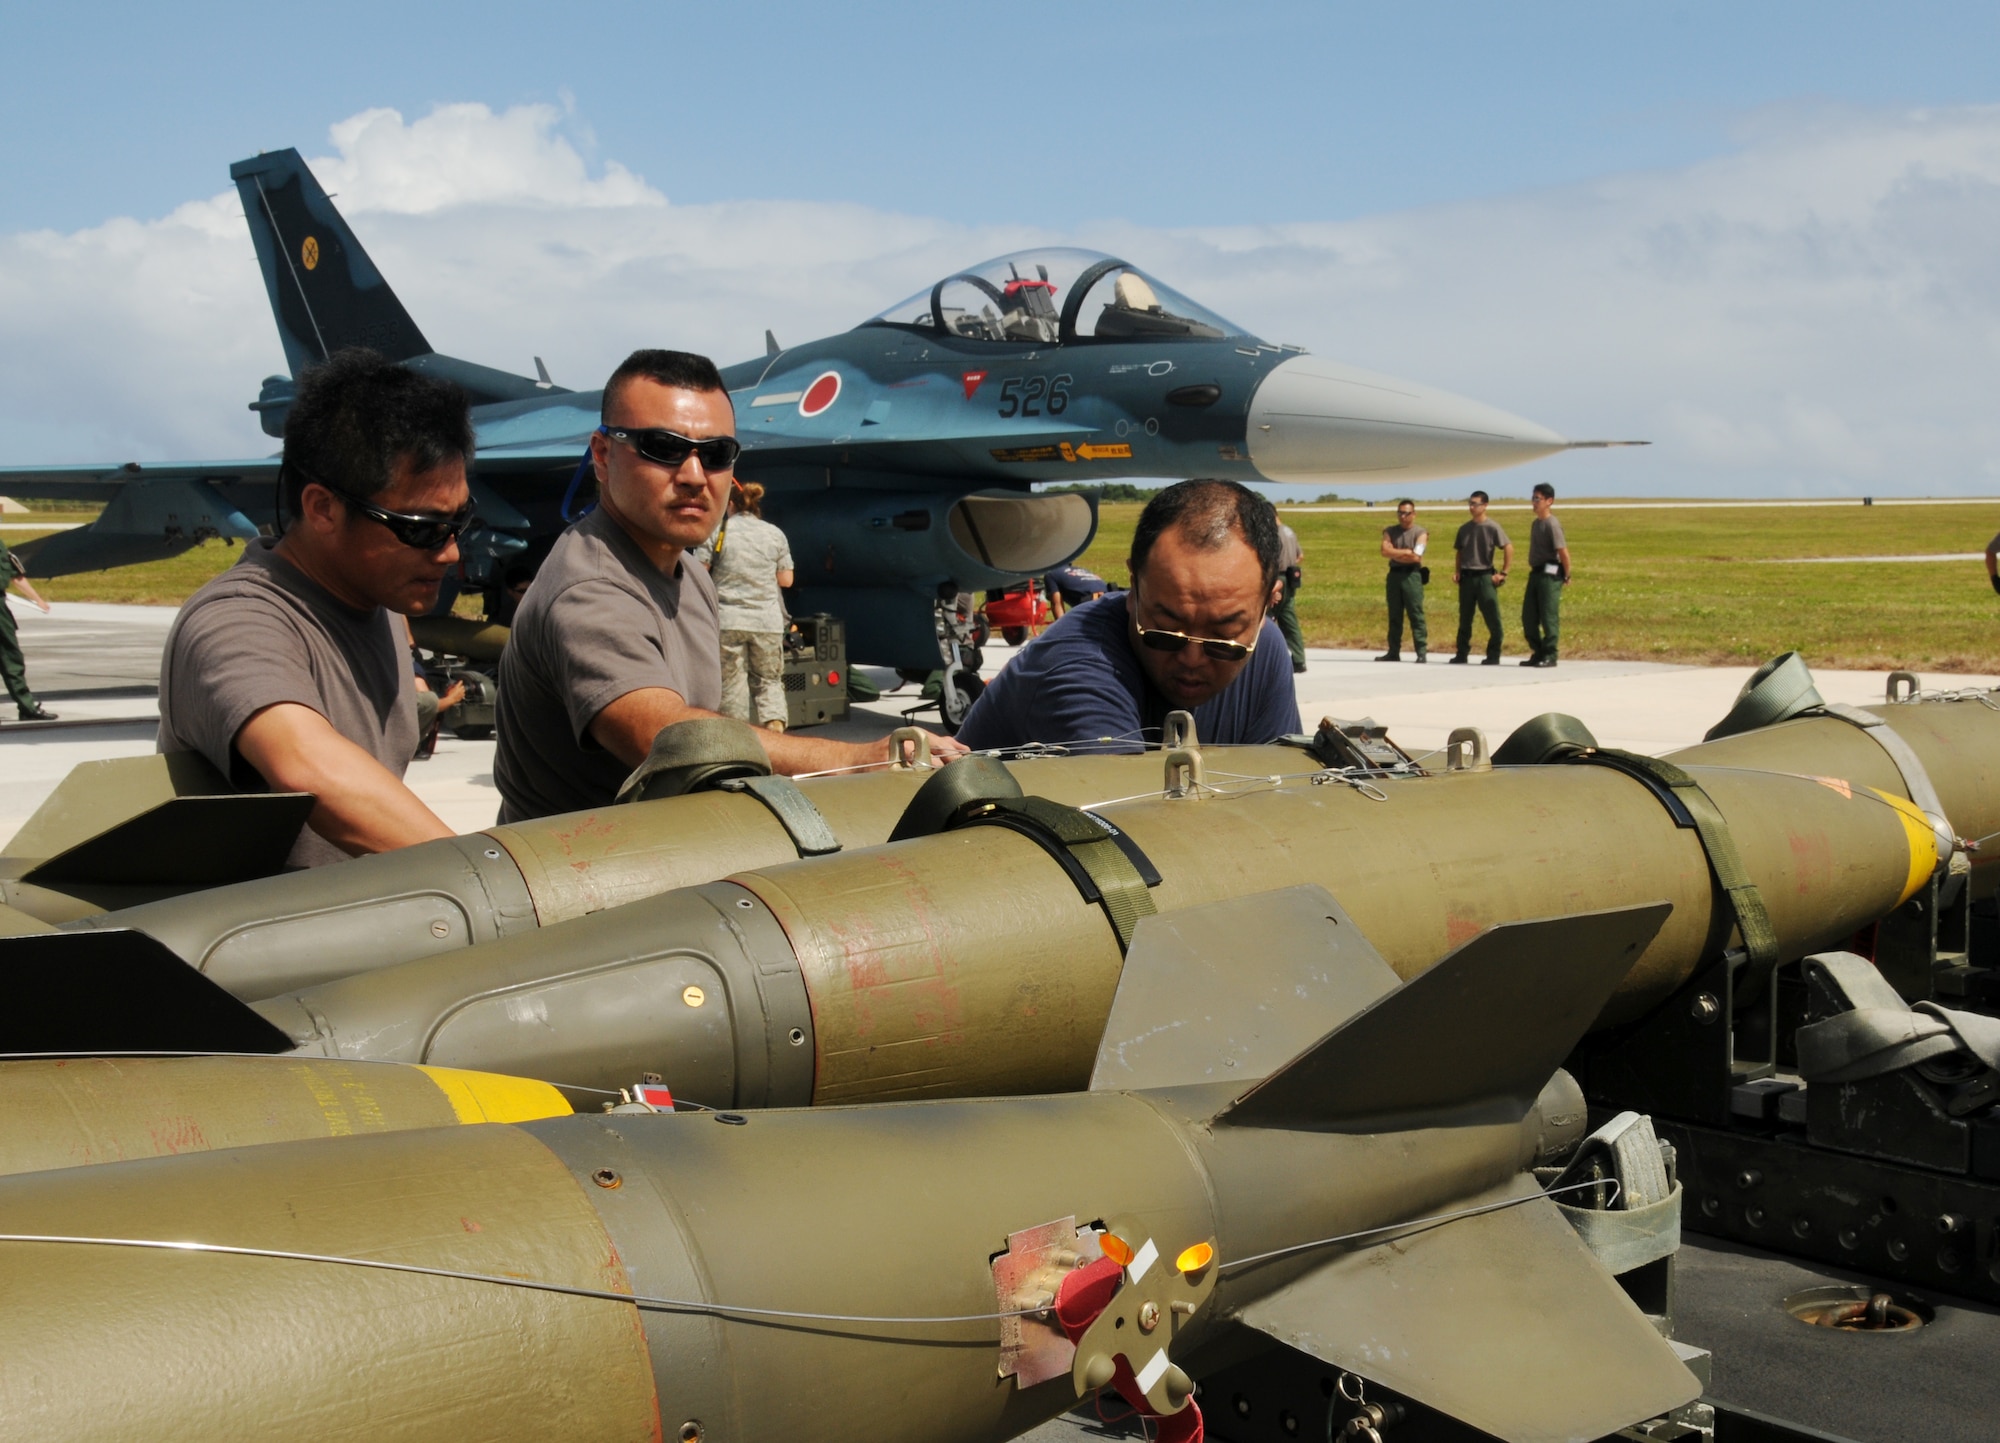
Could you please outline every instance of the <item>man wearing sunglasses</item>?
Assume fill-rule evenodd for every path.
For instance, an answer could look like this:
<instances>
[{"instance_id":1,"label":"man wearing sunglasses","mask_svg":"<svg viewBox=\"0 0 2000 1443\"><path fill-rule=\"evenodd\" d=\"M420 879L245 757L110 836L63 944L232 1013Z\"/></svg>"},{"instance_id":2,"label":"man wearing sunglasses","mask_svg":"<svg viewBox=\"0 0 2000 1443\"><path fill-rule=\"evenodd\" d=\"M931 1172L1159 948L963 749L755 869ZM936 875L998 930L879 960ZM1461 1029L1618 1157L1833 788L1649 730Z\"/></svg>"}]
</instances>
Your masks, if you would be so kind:
<instances>
[{"instance_id":1,"label":"man wearing sunglasses","mask_svg":"<svg viewBox=\"0 0 2000 1443\"><path fill-rule=\"evenodd\" d=\"M708 541L722 519L737 455L732 402L712 361L691 353L645 349L630 356L607 381L590 457L598 486L598 506L559 538L518 607L501 667L494 777L503 799L502 823L607 805L662 729L682 720L720 715L722 692L718 601L709 573L688 554ZM760 730L756 735L781 775L889 762L889 742L854 743ZM945 738L933 738L932 756L949 760L964 749Z\"/></svg>"},{"instance_id":2,"label":"man wearing sunglasses","mask_svg":"<svg viewBox=\"0 0 2000 1443\"><path fill-rule=\"evenodd\" d=\"M417 703L403 617L428 612L458 554L456 538L471 518L467 463L474 445L466 398L457 386L424 377L366 350L347 350L305 374L288 417L279 487L282 538L251 542L238 564L203 586L183 607L168 637L161 673L159 751L198 751L240 789L311 792L319 799L287 861L294 866L312 866L453 834L401 781L418 741Z\"/></svg>"},{"instance_id":3,"label":"man wearing sunglasses","mask_svg":"<svg viewBox=\"0 0 2000 1443\"><path fill-rule=\"evenodd\" d=\"M1200 740L1221 744L1267 742L1301 730L1289 650L1270 613L1281 597L1282 544L1276 514L1269 501L1233 481L1190 480L1165 488L1146 505L1135 531L1128 562L1133 588L1075 607L1006 666L976 702L958 736L974 750L1048 742L1082 749L1132 751L1157 741L1169 710L1193 711Z\"/></svg>"}]
</instances>

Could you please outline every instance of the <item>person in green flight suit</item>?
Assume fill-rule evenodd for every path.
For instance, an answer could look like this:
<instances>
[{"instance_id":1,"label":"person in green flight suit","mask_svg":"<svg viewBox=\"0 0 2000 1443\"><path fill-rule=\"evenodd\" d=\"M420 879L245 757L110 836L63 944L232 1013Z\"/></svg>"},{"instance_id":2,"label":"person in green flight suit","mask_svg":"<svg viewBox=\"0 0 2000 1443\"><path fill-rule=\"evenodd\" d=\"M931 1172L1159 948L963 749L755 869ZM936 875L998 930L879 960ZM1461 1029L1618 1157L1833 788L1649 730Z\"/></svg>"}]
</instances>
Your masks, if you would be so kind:
<instances>
[{"instance_id":1,"label":"person in green flight suit","mask_svg":"<svg viewBox=\"0 0 2000 1443\"><path fill-rule=\"evenodd\" d=\"M1467 664L1475 607L1487 625L1488 641L1484 665L1499 665L1503 633L1497 593L1512 566L1513 546L1503 529L1486 515L1490 497L1482 490L1474 490L1468 500L1470 519L1460 527L1455 540L1455 579L1459 588L1459 619L1453 664ZM1495 568L1496 552L1501 560Z\"/></svg>"},{"instance_id":2,"label":"person in green flight suit","mask_svg":"<svg viewBox=\"0 0 2000 1443\"><path fill-rule=\"evenodd\" d=\"M1302 545L1293 529L1281 522L1279 528L1281 543L1280 574L1282 597L1271 613L1284 637L1291 656L1293 673L1304 673L1307 669L1307 659L1303 631L1295 606L1295 598L1302 586Z\"/></svg>"},{"instance_id":3,"label":"person in green flight suit","mask_svg":"<svg viewBox=\"0 0 2000 1443\"><path fill-rule=\"evenodd\" d=\"M0 539L0 676L17 707L20 721L52 721L57 715L47 711L34 696L27 683L24 657L19 644L15 621L5 597L8 587L16 588L28 600L46 614L51 604L40 596L27 579L25 566Z\"/></svg>"},{"instance_id":4,"label":"person in green flight suit","mask_svg":"<svg viewBox=\"0 0 2000 1443\"><path fill-rule=\"evenodd\" d=\"M1397 502L1397 524L1384 528L1379 551L1388 563L1385 592L1388 614L1388 649L1374 660L1390 662L1399 661L1404 620L1407 613L1417 664L1427 662L1427 629L1423 590L1427 575L1422 558L1428 543L1428 531L1417 523L1415 501L1405 497Z\"/></svg>"},{"instance_id":5,"label":"person in green flight suit","mask_svg":"<svg viewBox=\"0 0 2000 1443\"><path fill-rule=\"evenodd\" d=\"M1533 488L1534 514L1528 560L1530 573L1523 595L1522 629L1532 654L1520 664L1530 667L1555 667L1558 663L1561 596L1571 574L1570 557L1561 521L1552 514L1554 495L1553 486L1543 481Z\"/></svg>"}]
</instances>

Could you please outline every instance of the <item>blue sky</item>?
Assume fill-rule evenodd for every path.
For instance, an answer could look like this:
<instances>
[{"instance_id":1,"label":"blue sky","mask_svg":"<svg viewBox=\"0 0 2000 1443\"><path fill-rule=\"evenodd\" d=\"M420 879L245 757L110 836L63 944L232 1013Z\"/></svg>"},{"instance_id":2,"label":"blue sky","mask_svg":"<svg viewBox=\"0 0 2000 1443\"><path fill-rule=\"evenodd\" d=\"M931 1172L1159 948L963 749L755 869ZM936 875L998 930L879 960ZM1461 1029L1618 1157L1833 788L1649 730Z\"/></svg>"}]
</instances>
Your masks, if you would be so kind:
<instances>
[{"instance_id":1,"label":"blue sky","mask_svg":"<svg viewBox=\"0 0 2000 1443\"><path fill-rule=\"evenodd\" d=\"M681 204L736 199L843 200L973 223L1007 215L1043 223L1112 216L1156 226L1342 219L1693 161L1730 150L1746 114L1773 105L1935 106L1999 99L2000 5L1956 3L1189 4L1174 0L991 4L395 4L12 5L0 9L0 53L8 57L0 104L0 228L73 230L115 215L155 216L222 183L228 162L257 149L316 144L336 120L377 105L419 116L441 101L551 102L571 113L564 130L585 155L614 156Z\"/></svg>"},{"instance_id":2,"label":"blue sky","mask_svg":"<svg viewBox=\"0 0 2000 1443\"><path fill-rule=\"evenodd\" d=\"M1262 336L1467 394L1577 436L1649 437L1650 450L1567 454L1495 479L1500 490L1547 478L1571 494L2000 494L2000 6L1960 4L1132 4L393 5L0 7L0 426L0 464L240 456L269 449L244 405L283 363L226 166L259 148L300 147L434 345L523 373L540 354L564 383L592 386L634 345L685 345L731 361L758 352L767 325L789 343L848 326L966 263L1033 244L1113 250Z\"/></svg>"}]
</instances>

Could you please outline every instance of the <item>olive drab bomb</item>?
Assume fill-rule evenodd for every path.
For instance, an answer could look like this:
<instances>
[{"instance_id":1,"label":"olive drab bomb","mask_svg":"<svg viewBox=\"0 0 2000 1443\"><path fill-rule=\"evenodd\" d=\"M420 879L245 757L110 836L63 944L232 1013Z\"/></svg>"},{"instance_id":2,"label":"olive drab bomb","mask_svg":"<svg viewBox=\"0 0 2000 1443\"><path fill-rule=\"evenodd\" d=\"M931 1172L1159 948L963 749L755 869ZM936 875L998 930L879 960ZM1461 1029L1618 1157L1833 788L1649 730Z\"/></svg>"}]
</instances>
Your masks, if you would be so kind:
<instances>
[{"instance_id":1,"label":"olive drab bomb","mask_svg":"<svg viewBox=\"0 0 2000 1443\"><path fill-rule=\"evenodd\" d=\"M1489 929L1417 980L1341 1001L1325 990L1271 1016L1264 1032L1200 1028L1146 1090L746 1114L636 1112L292 1142L0 1176L0 1236L11 1292L0 1318L0 1439L202 1436L390 1440L648 1437L998 1442L1063 1411L1100 1383L1119 1388L1167 1439L1196 1436L1203 1361L1284 1342L1339 1370L1354 1368L1499 1438L1597 1437L1686 1404L1701 1384L1585 1246L1528 1170L1569 1154L1582 1132L1573 1083L1550 1073L1670 914L1661 903ZM1194 1014L1229 1003L1245 974L1278 994L1299 978L1278 950L1201 979L1163 959L1120 980L1121 1012L1148 1017L1164 985ZM1496 1031L1442 1070L1407 1047L1411 1034L1467 1038ZM1071 1243L1009 1266L1022 1234ZM1471 1309L1487 1346L1454 1345ZM1210 1080L1219 1053L1238 1058L1241 1076ZM1428 1285L1439 1270L1471 1278L1470 1291ZM1366 1329L1315 1327L1331 1318L1367 1318Z\"/></svg>"}]
</instances>

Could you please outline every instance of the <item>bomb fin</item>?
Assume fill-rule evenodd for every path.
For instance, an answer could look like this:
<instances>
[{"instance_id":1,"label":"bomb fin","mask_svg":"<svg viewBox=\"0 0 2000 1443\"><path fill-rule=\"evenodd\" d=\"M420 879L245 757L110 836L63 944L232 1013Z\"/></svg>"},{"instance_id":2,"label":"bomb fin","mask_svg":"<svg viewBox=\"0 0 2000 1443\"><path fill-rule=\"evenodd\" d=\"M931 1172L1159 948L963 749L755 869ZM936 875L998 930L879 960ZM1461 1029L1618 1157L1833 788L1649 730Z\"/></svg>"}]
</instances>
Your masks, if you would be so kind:
<instances>
[{"instance_id":1,"label":"bomb fin","mask_svg":"<svg viewBox=\"0 0 2000 1443\"><path fill-rule=\"evenodd\" d=\"M215 1052L285 1053L295 1048L288 1035L149 935L126 928L0 937L0 992L8 1001L0 1011L0 1053Z\"/></svg>"},{"instance_id":2,"label":"bomb fin","mask_svg":"<svg viewBox=\"0 0 2000 1443\"><path fill-rule=\"evenodd\" d=\"M1561 1443L1610 1435L1636 1421L1661 1415L1698 1397L1701 1384L1587 1248L1530 1176L1519 1176L1466 1204L1522 1203L1432 1226L1344 1254L1241 1310L1240 1322L1332 1366L1353 1372L1509 1443Z\"/></svg>"},{"instance_id":3,"label":"bomb fin","mask_svg":"<svg viewBox=\"0 0 2000 1443\"><path fill-rule=\"evenodd\" d=\"M1663 925L1673 907L1665 901L1628 908L1495 926L1371 1005L1236 1098L1215 1119L1224 1124L1295 1129L1370 1132L1522 1116Z\"/></svg>"},{"instance_id":4,"label":"bomb fin","mask_svg":"<svg viewBox=\"0 0 2000 1443\"><path fill-rule=\"evenodd\" d=\"M1239 1081L1265 1076L1365 1007L1397 989L1401 981L1330 893L1317 885L1302 885L1146 916L1137 922L1092 1073L1090 1091L1126 1090ZM1254 955L1244 956L1244 938L1255 937Z\"/></svg>"}]
</instances>

